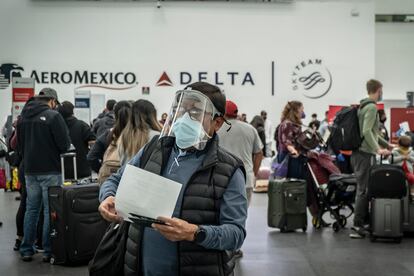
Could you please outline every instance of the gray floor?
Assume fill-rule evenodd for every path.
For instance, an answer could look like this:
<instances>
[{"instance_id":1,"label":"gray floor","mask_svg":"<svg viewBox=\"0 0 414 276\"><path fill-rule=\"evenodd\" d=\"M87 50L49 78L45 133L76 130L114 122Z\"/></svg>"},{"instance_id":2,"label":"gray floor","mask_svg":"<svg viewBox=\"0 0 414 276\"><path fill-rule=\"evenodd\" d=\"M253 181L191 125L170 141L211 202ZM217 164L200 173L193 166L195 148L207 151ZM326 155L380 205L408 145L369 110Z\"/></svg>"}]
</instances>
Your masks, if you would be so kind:
<instances>
[{"instance_id":1,"label":"gray floor","mask_svg":"<svg viewBox=\"0 0 414 276\"><path fill-rule=\"evenodd\" d=\"M315 275L355 276L360 275L396 275L401 276L414 275L414 238L405 238L401 244L387 243L370 243L368 239L364 240L352 240L348 238L348 230L344 230L339 233L335 233L330 229L315 231L310 226L307 233L290 233L282 234L278 231L267 227L266 222L267 198L265 194L254 194L252 204L249 210L249 218L247 224L248 235L243 248L244 256L240 261L236 269L236 275L245 276L278 275L282 276ZM41 262L41 256L37 256L32 263L23 263L16 252L12 251L15 235L15 214L18 204L14 199L17 193L4 193L0 191L0 219L4 224L0 231L0 276L29 275L88 275L86 267L69 267L53 266Z\"/></svg>"}]
</instances>

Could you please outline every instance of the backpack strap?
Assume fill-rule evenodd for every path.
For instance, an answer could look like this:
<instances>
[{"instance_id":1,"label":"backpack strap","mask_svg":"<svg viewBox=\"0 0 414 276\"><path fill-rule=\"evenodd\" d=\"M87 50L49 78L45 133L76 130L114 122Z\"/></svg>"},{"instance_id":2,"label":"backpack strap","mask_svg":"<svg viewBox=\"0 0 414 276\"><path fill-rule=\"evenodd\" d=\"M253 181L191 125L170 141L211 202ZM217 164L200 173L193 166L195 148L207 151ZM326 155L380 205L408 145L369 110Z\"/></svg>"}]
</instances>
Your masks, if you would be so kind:
<instances>
[{"instance_id":1,"label":"backpack strap","mask_svg":"<svg viewBox=\"0 0 414 276\"><path fill-rule=\"evenodd\" d=\"M140 160L140 167L143 168L144 168L149 159L157 144L159 139L159 135L155 135L151 140L151 141L146 144L143 149L143 153Z\"/></svg>"},{"instance_id":2,"label":"backpack strap","mask_svg":"<svg viewBox=\"0 0 414 276\"><path fill-rule=\"evenodd\" d=\"M366 102L360 105L359 108L361 110L366 106L370 104L376 104L373 102L369 101L367 102Z\"/></svg>"}]
</instances>

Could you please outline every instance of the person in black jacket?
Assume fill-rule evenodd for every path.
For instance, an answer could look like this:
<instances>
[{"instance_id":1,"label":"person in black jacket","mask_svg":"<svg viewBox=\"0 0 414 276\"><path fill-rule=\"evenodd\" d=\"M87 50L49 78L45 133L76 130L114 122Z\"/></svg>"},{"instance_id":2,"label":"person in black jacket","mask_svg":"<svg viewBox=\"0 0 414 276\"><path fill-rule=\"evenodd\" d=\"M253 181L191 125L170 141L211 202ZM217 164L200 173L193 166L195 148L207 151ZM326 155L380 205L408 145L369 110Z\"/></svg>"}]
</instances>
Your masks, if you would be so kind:
<instances>
[{"instance_id":1,"label":"person in black jacket","mask_svg":"<svg viewBox=\"0 0 414 276\"><path fill-rule=\"evenodd\" d=\"M34 254L33 246L36 238L36 228L39 216L40 209L43 204L44 210L43 237L43 261L50 262L51 250L49 235L49 214L48 187L62 184L61 176L60 155L68 150L70 146L70 140L68 130L64 120L60 114L54 110L57 106L58 100L56 91L50 88L43 88L33 101L28 102L22 111L21 120L16 127L19 129L17 136L19 154L22 154L23 159L26 184L27 202L26 211L24 221L24 234L23 241L20 247L20 251L23 261L31 261Z\"/></svg>"},{"instance_id":2,"label":"person in black jacket","mask_svg":"<svg viewBox=\"0 0 414 276\"><path fill-rule=\"evenodd\" d=\"M70 137L73 144L76 150L77 172L77 177L82 178L91 177L91 169L88 162L86 157L89 150L89 146L94 144L96 137L87 123L76 118L73 113L74 107L72 103L68 101L64 101L58 108L59 113L61 114L64 119L69 130ZM70 158L65 159L65 178L69 179L73 179L74 175L73 160Z\"/></svg>"},{"instance_id":3,"label":"person in black jacket","mask_svg":"<svg viewBox=\"0 0 414 276\"><path fill-rule=\"evenodd\" d=\"M87 159L92 170L98 173L102 165L102 161L106 150L111 142L115 144L120 136L122 131L126 126L128 122L131 110L131 103L128 101L121 101L116 104L114 108L115 116L116 121L114 127L110 129L106 129L102 134L98 136L95 143L90 150L87 156Z\"/></svg>"},{"instance_id":4,"label":"person in black jacket","mask_svg":"<svg viewBox=\"0 0 414 276\"><path fill-rule=\"evenodd\" d=\"M97 120L94 122L92 130L96 135L98 137L107 130L112 128L114 125L116 119L115 116L114 106L116 105L116 101L112 99L107 101L105 110L100 114L98 116Z\"/></svg>"},{"instance_id":5,"label":"person in black jacket","mask_svg":"<svg viewBox=\"0 0 414 276\"><path fill-rule=\"evenodd\" d=\"M266 156L266 140L264 124L265 125L263 118L260 116L258 115L254 117L250 123L257 131L260 139L263 145L262 151L264 156Z\"/></svg>"}]
</instances>

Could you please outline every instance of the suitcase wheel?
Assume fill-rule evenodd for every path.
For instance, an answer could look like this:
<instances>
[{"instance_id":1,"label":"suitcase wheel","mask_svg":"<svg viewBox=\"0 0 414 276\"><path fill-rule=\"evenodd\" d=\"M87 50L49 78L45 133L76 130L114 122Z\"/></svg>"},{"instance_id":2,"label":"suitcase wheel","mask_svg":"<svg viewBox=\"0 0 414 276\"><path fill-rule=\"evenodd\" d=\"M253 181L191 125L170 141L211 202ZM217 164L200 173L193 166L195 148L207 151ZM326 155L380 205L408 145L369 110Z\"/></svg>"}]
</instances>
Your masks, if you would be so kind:
<instances>
[{"instance_id":1,"label":"suitcase wheel","mask_svg":"<svg viewBox=\"0 0 414 276\"><path fill-rule=\"evenodd\" d=\"M341 228L341 226L338 222L334 222L332 226L334 231L334 232L338 232Z\"/></svg>"},{"instance_id":2,"label":"suitcase wheel","mask_svg":"<svg viewBox=\"0 0 414 276\"><path fill-rule=\"evenodd\" d=\"M286 224L285 227L284 225L281 229L280 227L280 232L283 233L289 232L288 231Z\"/></svg>"},{"instance_id":3,"label":"suitcase wheel","mask_svg":"<svg viewBox=\"0 0 414 276\"><path fill-rule=\"evenodd\" d=\"M307 227L303 227L302 230L304 232L308 231L307 230Z\"/></svg>"},{"instance_id":4,"label":"suitcase wheel","mask_svg":"<svg viewBox=\"0 0 414 276\"><path fill-rule=\"evenodd\" d=\"M370 237L370 241L372 242L376 242L377 239L378 238L372 235Z\"/></svg>"}]
</instances>

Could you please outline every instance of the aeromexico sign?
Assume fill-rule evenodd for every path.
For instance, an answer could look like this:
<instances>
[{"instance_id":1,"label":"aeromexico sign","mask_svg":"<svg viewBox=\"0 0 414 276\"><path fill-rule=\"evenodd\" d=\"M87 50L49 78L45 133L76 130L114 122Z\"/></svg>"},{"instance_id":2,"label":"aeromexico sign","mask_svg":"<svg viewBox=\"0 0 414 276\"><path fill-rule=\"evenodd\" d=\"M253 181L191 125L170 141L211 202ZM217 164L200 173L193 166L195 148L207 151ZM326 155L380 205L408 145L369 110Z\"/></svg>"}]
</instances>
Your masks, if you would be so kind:
<instances>
[{"instance_id":1,"label":"aeromexico sign","mask_svg":"<svg viewBox=\"0 0 414 276\"><path fill-rule=\"evenodd\" d=\"M41 71L33 70L30 75L31 78L35 79L36 83L53 85L54 84L66 84L79 85L75 88L100 88L114 90L125 90L130 89L138 85L136 74L132 72L102 72L85 70L81 71L77 70L73 71L55 72L57 71Z\"/></svg>"}]
</instances>

